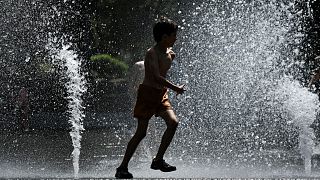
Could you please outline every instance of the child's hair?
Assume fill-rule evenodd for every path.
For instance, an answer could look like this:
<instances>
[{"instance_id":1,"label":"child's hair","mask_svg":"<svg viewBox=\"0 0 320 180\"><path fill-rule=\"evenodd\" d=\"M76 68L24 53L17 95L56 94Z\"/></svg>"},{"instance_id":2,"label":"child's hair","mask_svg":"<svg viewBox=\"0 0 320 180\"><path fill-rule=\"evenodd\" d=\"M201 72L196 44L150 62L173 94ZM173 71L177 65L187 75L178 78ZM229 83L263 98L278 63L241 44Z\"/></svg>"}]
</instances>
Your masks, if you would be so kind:
<instances>
[{"instance_id":1,"label":"child's hair","mask_svg":"<svg viewBox=\"0 0 320 180\"><path fill-rule=\"evenodd\" d=\"M161 16L158 22L154 25L153 30L154 41L155 40L157 42L161 41L161 39L164 34L169 35L172 33L177 32L178 26L175 22L167 18L168 17Z\"/></svg>"}]
</instances>

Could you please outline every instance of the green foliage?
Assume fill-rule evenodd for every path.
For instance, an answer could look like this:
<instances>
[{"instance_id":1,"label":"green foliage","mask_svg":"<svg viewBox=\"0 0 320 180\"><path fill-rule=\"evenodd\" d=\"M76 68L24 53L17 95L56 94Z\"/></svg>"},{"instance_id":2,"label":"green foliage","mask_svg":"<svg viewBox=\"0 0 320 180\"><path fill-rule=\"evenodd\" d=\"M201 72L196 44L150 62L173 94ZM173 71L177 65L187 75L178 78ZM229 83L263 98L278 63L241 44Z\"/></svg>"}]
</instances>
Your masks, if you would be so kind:
<instances>
[{"instance_id":1,"label":"green foliage","mask_svg":"<svg viewBox=\"0 0 320 180\"><path fill-rule=\"evenodd\" d=\"M112 79L117 78L122 78L126 76L128 69L129 68L127 64L121 60L112 56L108 54L98 54L90 57L91 63L91 71L95 77L100 78Z\"/></svg>"}]
</instances>

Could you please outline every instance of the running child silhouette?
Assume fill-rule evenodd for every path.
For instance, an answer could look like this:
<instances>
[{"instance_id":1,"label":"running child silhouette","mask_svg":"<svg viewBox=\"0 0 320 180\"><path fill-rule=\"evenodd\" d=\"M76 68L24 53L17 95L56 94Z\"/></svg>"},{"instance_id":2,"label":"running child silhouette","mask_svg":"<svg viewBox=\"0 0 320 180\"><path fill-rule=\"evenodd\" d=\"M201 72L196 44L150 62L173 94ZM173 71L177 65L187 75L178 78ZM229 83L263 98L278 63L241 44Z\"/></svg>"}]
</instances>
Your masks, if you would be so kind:
<instances>
[{"instance_id":1,"label":"running child silhouette","mask_svg":"<svg viewBox=\"0 0 320 180\"><path fill-rule=\"evenodd\" d=\"M141 140L146 136L149 120L153 115L161 117L165 122L167 126L162 138L157 154L151 164L151 169L167 172L175 171L176 167L170 165L163 159L165 152L170 144L176 131L178 125L178 121L168 98L168 88L174 91L178 94L183 94L185 90L183 85L176 85L168 81L166 78L167 73L170 68L175 55L171 49L175 42L178 28L177 24L171 20L165 17L161 17L159 21L153 26L153 34L156 45L147 50L144 61L145 71L145 76L143 82L139 85L137 98L134 110L134 117L137 118L138 123L136 131L134 135L129 142L121 164L116 170L115 177L128 179L134 177L128 170L128 164Z\"/></svg>"}]
</instances>

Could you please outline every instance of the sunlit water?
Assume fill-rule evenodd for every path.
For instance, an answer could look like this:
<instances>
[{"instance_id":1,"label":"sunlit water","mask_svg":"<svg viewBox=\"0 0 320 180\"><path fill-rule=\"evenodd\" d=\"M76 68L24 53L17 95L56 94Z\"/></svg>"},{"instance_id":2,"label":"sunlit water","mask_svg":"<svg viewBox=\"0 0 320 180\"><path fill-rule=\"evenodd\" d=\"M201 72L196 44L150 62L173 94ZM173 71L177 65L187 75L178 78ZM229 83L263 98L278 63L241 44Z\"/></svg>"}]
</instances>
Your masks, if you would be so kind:
<instances>
[{"instance_id":1,"label":"sunlit water","mask_svg":"<svg viewBox=\"0 0 320 180\"><path fill-rule=\"evenodd\" d=\"M181 122L175 138L166 155L166 159L178 167L178 171L166 174L149 169L151 158L155 155L165 125L158 119L152 119L148 136L137 152L129 166L130 170L136 178L162 177L166 178L243 177L275 177L320 176L318 171L311 172L311 157L315 148L314 133L309 127L315 119L319 105L318 98L296 80L300 75L298 69L303 66L303 58L298 64L294 59L301 56L299 46L305 35L298 31L301 25L302 12L295 12L295 2L289 2L272 0L268 2L260 1L238 1L211 1L204 3L196 3L185 9L178 10L179 17L184 17L177 23L181 25L179 32L179 38L174 48L177 55L170 78L176 82L186 83L188 91L183 95L176 97L171 93L172 103ZM112 177L124 153L125 147L130 137L129 130L123 125L134 119L126 119L124 123L101 132L90 131L83 136L83 109L81 97L86 91L86 82L81 71L81 60L67 43L59 43L49 38L48 48L56 64L65 69L65 76L70 120L72 144L73 177ZM54 155L45 154L54 150L61 152L68 144L61 143L61 139L53 142L40 134L5 136L17 138L9 142L18 153L25 154L24 150L17 147L34 147L36 156L29 160L31 164L24 165L18 164L25 160L15 153L16 161L10 159L1 163L2 177L71 177L70 172L66 172L69 159L60 154ZM39 142L46 142L56 148L39 147L44 151L37 149L37 145L24 144L26 139L31 142L33 138L40 138ZM45 20L62 15L54 6L50 8L53 13L43 14ZM54 158L64 159L54 165L50 164ZM5 148L9 145L3 145L3 151L8 153L8 157L14 156ZM37 165L43 158L48 166ZM83 138L87 138L83 147L80 143ZM41 33L41 41L47 41ZM27 152L33 152L32 148Z\"/></svg>"},{"instance_id":2,"label":"sunlit water","mask_svg":"<svg viewBox=\"0 0 320 180\"><path fill-rule=\"evenodd\" d=\"M84 118L82 102L82 94L85 93L86 89L84 77L81 71L81 61L73 50L68 50L69 46L64 46L60 52L58 58L65 61L64 67L67 67L66 73L70 81L66 83L66 86L68 94L67 98L69 103L68 104L70 116L69 122L72 125L70 134L74 148L72 155L73 159L74 173L75 177L78 177L79 173L79 162L81 143L81 134L84 129L82 120Z\"/></svg>"},{"instance_id":3,"label":"sunlit water","mask_svg":"<svg viewBox=\"0 0 320 180\"><path fill-rule=\"evenodd\" d=\"M320 148L316 146L317 141L315 136L314 131L311 127L311 123L312 124L316 118L316 113L319 109L319 103L317 95L309 92L307 88L302 87L297 81L292 81L288 78L284 78L279 84L279 89L276 90L276 95L283 104L283 109L287 114L292 121L287 121L288 124L292 123L298 128L299 138L299 145L300 153L304 160L305 171L307 174L311 174L311 159L313 154Z\"/></svg>"},{"instance_id":4,"label":"sunlit water","mask_svg":"<svg viewBox=\"0 0 320 180\"><path fill-rule=\"evenodd\" d=\"M77 53L70 49L72 44L66 44L68 45L63 44L61 49L57 49L57 43L50 41L47 46L48 50L51 51L53 60L55 64L57 64L65 69L65 76L61 76L67 80L65 86L67 90L68 96L67 95L68 104L69 122L71 126L70 137L71 135L72 143L74 148L72 152L74 172L74 177L78 179L79 173L79 163L81 144L82 132L84 129L83 124L84 112L84 107L82 103L82 96L86 91L86 82L83 74L81 69L82 59L78 57Z\"/></svg>"},{"instance_id":5,"label":"sunlit water","mask_svg":"<svg viewBox=\"0 0 320 180\"><path fill-rule=\"evenodd\" d=\"M310 175L311 171L310 160L314 146L314 131L309 127L316 118L316 114L319 106L318 97L300 84L298 80L301 76L299 69L303 68L304 62L301 50L301 41L306 37L301 31L304 10L297 8L295 2L277 1L264 2L260 1L236 1L230 2L212 1L204 3L195 4L190 11L178 11L183 16L179 41L175 48L178 49L178 61L174 66L180 70L178 74L172 75L177 82L186 83L188 91L177 100L173 99L178 116L181 121L177 138L173 146L176 150L170 155L184 159L190 159L194 158L202 164L203 159L212 159L215 163L255 167L262 164L276 167L278 161L289 167L284 161L292 162L289 156L281 156L277 158L267 155L269 151L290 151L302 160L305 166L305 172ZM295 59L299 57L299 62Z\"/></svg>"}]
</instances>

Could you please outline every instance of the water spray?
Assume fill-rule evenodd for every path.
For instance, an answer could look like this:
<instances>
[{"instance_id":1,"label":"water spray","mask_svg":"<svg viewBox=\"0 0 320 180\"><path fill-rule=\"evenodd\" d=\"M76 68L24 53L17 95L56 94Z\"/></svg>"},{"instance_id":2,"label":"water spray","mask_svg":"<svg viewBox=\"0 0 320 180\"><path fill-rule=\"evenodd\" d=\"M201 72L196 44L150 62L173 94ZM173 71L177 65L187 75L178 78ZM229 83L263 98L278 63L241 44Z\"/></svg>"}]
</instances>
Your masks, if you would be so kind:
<instances>
[{"instance_id":1,"label":"water spray","mask_svg":"<svg viewBox=\"0 0 320 180\"><path fill-rule=\"evenodd\" d=\"M49 49L53 56L54 62L65 69L65 74L66 74L63 78L67 79L67 83L64 84L67 90L68 95L66 98L68 102L69 123L71 124L71 129L70 134L72 142L74 149L72 153L74 172L74 178L79 178L79 163L81 144L81 140L82 136L81 135L84 130L83 123L84 114L83 113L84 108L82 105L82 96L86 91L86 82L83 73L81 73L81 62L82 64L81 57L80 59L74 50L70 50L72 44L67 44L61 43L63 44L61 49L57 49L53 43L48 44Z\"/></svg>"}]
</instances>

